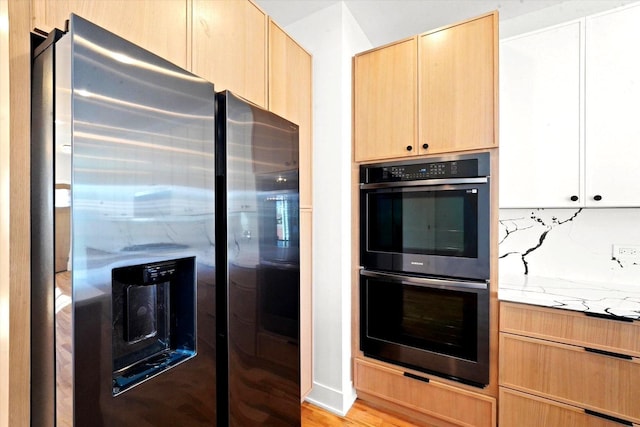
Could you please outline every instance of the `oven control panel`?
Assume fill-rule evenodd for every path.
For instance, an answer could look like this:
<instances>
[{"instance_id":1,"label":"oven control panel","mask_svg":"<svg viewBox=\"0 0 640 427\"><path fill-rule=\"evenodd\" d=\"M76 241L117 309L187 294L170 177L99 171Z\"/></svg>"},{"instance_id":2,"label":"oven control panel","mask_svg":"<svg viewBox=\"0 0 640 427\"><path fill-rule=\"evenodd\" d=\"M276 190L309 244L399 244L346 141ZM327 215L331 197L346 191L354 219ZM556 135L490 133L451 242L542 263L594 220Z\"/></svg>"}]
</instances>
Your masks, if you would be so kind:
<instances>
[{"instance_id":1,"label":"oven control panel","mask_svg":"<svg viewBox=\"0 0 640 427\"><path fill-rule=\"evenodd\" d=\"M419 162L410 163L404 162L361 166L361 183L377 183L407 181L440 179L459 178L468 178L488 176L488 163L489 161L487 153L482 153L472 158L465 158L463 157L452 160L438 160L432 159ZM486 154L486 158L481 155Z\"/></svg>"}]
</instances>

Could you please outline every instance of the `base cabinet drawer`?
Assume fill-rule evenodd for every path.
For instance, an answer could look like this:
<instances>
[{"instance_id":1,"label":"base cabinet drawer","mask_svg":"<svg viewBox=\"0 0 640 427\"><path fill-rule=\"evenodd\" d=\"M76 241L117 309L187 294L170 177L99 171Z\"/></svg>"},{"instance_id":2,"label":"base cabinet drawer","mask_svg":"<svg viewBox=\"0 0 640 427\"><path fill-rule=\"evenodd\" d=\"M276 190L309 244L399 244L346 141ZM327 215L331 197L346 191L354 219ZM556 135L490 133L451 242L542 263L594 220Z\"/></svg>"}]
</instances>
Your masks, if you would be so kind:
<instances>
[{"instance_id":1,"label":"base cabinet drawer","mask_svg":"<svg viewBox=\"0 0 640 427\"><path fill-rule=\"evenodd\" d=\"M394 404L401 408L407 408L414 413L421 413L433 418L430 422L425 422L424 426L447 426L490 427L496 425L496 404L495 399L489 396L474 393L434 381L428 382L405 375L404 371L393 369L370 362L366 360L354 359L354 372L355 386L359 396L373 396Z\"/></svg>"},{"instance_id":2,"label":"base cabinet drawer","mask_svg":"<svg viewBox=\"0 0 640 427\"><path fill-rule=\"evenodd\" d=\"M582 408L640 424L640 359L628 356L618 355L597 350L505 333L500 333L500 385L509 388L551 399Z\"/></svg>"},{"instance_id":3,"label":"base cabinet drawer","mask_svg":"<svg viewBox=\"0 0 640 427\"><path fill-rule=\"evenodd\" d=\"M620 427L624 424L604 418L595 414L590 414L579 408L554 401L500 387L499 398L499 427Z\"/></svg>"},{"instance_id":4,"label":"base cabinet drawer","mask_svg":"<svg viewBox=\"0 0 640 427\"><path fill-rule=\"evenodd\" d=\"M623 353L640 358L640 321L619 321L603 318L589 316L584 313L517 303L501 302L500 307L500 331L581 346L594 347L604 350Z\"/></svg>"}]
</instances>

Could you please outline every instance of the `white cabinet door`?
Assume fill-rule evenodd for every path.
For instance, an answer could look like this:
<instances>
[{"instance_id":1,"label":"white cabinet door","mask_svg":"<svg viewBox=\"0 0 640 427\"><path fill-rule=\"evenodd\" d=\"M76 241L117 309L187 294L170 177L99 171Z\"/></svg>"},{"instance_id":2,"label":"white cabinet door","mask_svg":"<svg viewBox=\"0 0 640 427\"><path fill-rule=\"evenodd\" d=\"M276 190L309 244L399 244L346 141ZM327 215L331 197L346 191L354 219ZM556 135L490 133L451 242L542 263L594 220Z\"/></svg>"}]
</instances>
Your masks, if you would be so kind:
<instances>
[{"instance_id":1,"label":"white cabinet door","mask_svg":"<svg viewBox=\"0 0 640 427\"><path fill-rule=\"evenodd\" d=\"M581 185L580 84L581 79L580 56L580 22L573 22L568 24L505 40L500 45L500 208L540 207L576 207L582 203Z\"/></svg>"},{"instance_id":2,"label":"white cabinet door","mask_svg":"<svg viewBox=\"0 0 640 427\"><path fill-rule=\"evenodd\" d=\"M585 113L586 163L586 206L640 206L640 86L640 5L586 18L586 109ZM601 201L595 201L594 196L601 196Z\"/></svg>"}]
</instances>

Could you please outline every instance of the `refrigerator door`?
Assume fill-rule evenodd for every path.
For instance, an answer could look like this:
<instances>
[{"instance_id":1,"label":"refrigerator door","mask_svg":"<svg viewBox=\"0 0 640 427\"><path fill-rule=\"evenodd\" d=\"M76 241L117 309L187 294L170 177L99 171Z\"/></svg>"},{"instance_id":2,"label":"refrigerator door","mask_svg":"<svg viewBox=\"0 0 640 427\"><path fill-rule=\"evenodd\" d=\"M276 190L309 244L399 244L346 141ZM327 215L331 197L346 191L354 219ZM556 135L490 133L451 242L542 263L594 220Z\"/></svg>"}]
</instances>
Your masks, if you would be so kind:
<instances>
[{"instance_id":1,"label":"refrigerator door","mask_svg":"<svg viewBox=\"0 0 640 427\"><path fill-rule=\"evenodd\" d=\"M249 103L227 91L217 94L218 122L217 210L227 215L218 217L218 243L226 242L226 252L220 251L218 261L218 283L226 282L227 286L218 288L218 301L227 301L226 306L219 306L220 319L226 319L227 325L219 323L220 334L227 336L227 349L221 349L219 363L226 359L229 368L218 375L227 375L229 395L221 396L220 406L228 406L228 418L220 421L235 427L300 426L299 286L300 282L299 253L298 126L274 114ZM222 310L228 310L223 317Z\"/></svg>"},{"instance_id":2,"label":"refrigerator door","mask_svg":"<svg viewBox=\"0 0 640 427\"><path fill-rule=\"evenodd\" d=\"M35 190L48 205L49 218L36 225L53 236L54 242L37 253L46 261L32 260L50 274L39 274L31 287L53 295L56 303L48 308L54 315L55 366L55 390L40 391L55 396L55 421L57 426L216 426L216 377L214 169L215 102L213 85L75 15L71 15L69 32L54 44L54 92L52 108L55 125L50 137L35 138L32 147L41 153L39 169L33 173L40 188ZM53 425L52 419L38 425ZM33 245L41 245L35 235ZM34 414L42 409L34 404Z\"/></svg>"}]
</instances>

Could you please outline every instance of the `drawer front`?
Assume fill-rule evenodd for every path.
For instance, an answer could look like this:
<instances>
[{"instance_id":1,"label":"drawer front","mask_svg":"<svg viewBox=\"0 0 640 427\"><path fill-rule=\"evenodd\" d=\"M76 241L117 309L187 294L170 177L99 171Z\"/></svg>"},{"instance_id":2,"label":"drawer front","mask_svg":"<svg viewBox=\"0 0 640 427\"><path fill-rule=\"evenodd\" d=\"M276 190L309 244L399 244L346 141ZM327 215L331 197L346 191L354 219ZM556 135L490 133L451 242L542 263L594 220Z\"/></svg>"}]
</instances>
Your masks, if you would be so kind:
<instances>
[{"instance_id":1,"label":"drawer front","mask_svg":"<svg viewBox=\"0 0 640 427\"><path fill-rule=\"evenodd\" d=\"M594 415L590 415L580 408L541 398L501 387L499 395L499 427L538 427L542 426L549 427L621 427L621 424Z\"/></svg>"},{"instance_id":2,"label":"drawer front","mask_svg":"<svg viewBox=\"0 0 640 427\"><path fill-rule=\"evenodd\" d=\"M587 351L583 348L513 335L500 333L500 385L544 396L580 407L636 422L640 422L640 361L636 359L628 360Z\"/></svg>"},{"instance_id":3,"label":"drawer front","mask_svg":"<svg viewBox=\"0 0 640 427\"><path fill-rule=\"evenodd\" d=\"M531 305L500 302L500 331L558 341L569 344L596 348L640 357L640 321L628 322L590 317L583 313L567 310L540 307Z\"/></svg>"},{"instance_id":4,"label":"drawer front","mask_svg":"<svg viewBox=\"0 0 640 427\"><path fill-rule=\"evenodd\" d=\"M426 382L404 376L403 371L388 368L363 360L355 359L354 370L355 386L357 390L428 415L456 426L481 427L495 426L496 411L495 399L482 395L477 395L473 393L435 382Z\"/></svg>"}]
</instances>

